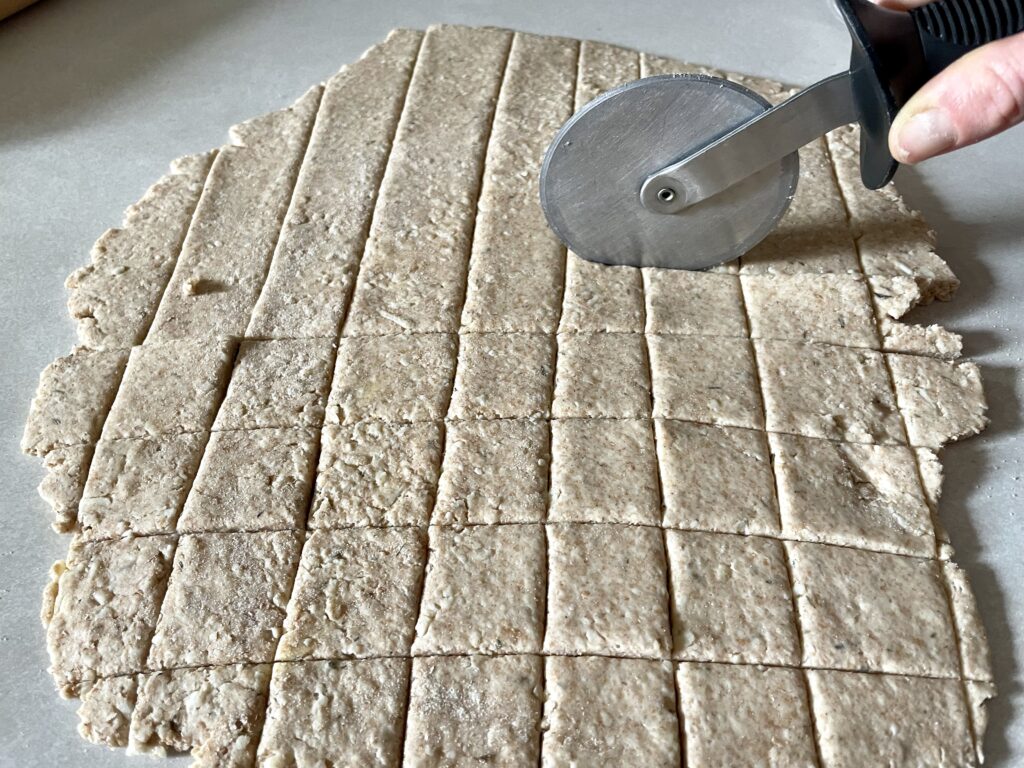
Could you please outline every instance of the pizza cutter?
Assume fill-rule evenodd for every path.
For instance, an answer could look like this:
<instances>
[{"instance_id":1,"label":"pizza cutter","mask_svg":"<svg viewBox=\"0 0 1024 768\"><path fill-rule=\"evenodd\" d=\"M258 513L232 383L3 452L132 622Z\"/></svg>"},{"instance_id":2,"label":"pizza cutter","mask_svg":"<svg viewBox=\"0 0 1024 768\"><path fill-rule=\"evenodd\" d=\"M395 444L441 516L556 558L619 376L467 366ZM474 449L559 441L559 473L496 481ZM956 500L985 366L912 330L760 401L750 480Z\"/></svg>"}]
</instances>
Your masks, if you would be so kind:
<instances>
[{"instance_id":1,"label":"pizza cutter","mask_svg":"<svg viewBox=\"0 0 1024 768\"><path fill-rule=\"evenodd\" d=\"M908 12L885 9L865 0L835 0L853 41L849 70L824 79L774 107L750 89L724 79L700 75L657 76L631 82L590 102L563 126L546 153L540 179L541 204L551 228L569 248L583 258L604 264L699 269L740 257L770 233L787 210L800 177L797 149L837 127L857 121L861 128L860 163L862 182L872 190L890 181L898 165L888 151L887 136L896 113L919 87L957 58L980 45L1024 30L1024 0L939 0Z\"/></svg>"}]
</instances>

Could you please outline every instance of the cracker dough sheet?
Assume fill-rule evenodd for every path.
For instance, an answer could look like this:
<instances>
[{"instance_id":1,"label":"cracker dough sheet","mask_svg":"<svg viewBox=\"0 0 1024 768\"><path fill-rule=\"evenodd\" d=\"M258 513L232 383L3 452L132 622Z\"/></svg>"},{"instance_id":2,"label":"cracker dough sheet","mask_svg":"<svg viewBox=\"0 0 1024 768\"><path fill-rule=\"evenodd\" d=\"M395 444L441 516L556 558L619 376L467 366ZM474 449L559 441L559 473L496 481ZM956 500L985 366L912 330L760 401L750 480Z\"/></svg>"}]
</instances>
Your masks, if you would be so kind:
<instances>
[{"instance_id":1,"label":"cracker dough sheet","mask_svg":"<svg viewBox=\"0 0 1024 768\"><path fill-rule=\"evenodd\" d=\"M538 172L547 143L572 112L611 87L648 75L693 71L732 77L775 102L791 93L782 85L603 44L493 29L444 26L398 31L287 108L235 126L225 147L181 159L96 243L89 262L66 281L81 344L43 371L22 443L47 469L40 491L70 542L66 558L54 565L41 612L58 692L80 699L80 732L88 741L141 753L191 752L196 766L330 766L971 766L982 760L986 700L995 694L986 638L967 580L938 521L942 445L980 431L987 421L979 373L952 331L900 322L915 304L951 298L959 282L935 252L932 234L892 187L870 192L859 184L856 129L844 128L800 150L800 188L780 228L739 261L701 273L599 266L567 253L547 227L538 203Z\"/></svg>"}]
</instances>

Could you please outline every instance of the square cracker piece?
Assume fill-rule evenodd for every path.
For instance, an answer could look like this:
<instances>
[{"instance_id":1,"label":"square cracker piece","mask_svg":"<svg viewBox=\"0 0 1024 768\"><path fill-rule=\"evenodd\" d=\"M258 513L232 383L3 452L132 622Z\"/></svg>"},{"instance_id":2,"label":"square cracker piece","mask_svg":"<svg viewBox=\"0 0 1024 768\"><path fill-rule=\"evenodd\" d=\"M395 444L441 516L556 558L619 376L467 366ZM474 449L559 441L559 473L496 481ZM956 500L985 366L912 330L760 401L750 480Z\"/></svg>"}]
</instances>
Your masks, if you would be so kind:
<instances>
[{"instance_id":1,"label":"square cracker piece","mask_svg":"<svg viewBox=\"0 0 1024 768\"><path fill-rule=\"evenodd\" d=\"M545 532L541 525L486 525L457 529L434 527L430 528L430 553L413 650L414 654L499 653L540 653L543 637L545 598Z\"/></svg>"},{"instance_id":2,"label":"square cracker piece","mask_svg":"<svg viewBox=\"0 0 1024 768\"><path fill-rule=\"evenodd\" d=\"M959 659L949 606L936 561L808 543L788 542L795 594L803 632L804 662L805 666L942 677L959 674Z\"/></svg>"},{"instance_id":3,"label":"square cracker piece","mask_svg":"<svg viewBox=\"0 0 1024 768\"><path fill-rule=\"evenodd\" d=\"M148 667L162 669L181 666L230 664L242 661L271 662L279 638L298 560L302 536L297 532L215 533L181 536L172 573L149 655Z\"/></svg>"},{"instance_id":4,"label":"square cracker piece","mask_svg":"<svg viewBox=\"0 0 1024 768\"><path fill-rule=\"evenodd\" d=\"M444 419L448 408L456 359L457 340L453 334L428 333L343 338L339 344L334 380L328 403L327 422L338 424L370 419L393 421L424 421Z\"/></svg>"},{"instance_id":5,"label":"square cracker piece","mask_svg":"<svg viewBox=\"0 0 1024 768\"><path fill-rule=\"evenodd\" d=\"M870 443L905 443L903 428L890 378L881 354L871 350L772 340L754 341L763 390L768 431L790 433L849 442Z\"/></svg>"},{"instance_id":6,"label":"square cracker piece","mask_svg":"<svg viewBox=\"0 0 1024 768\"><path fill-rule=\"evenodd\" d=\"M444 525L477 523L542 522L546 511L549 455L549 422L517 419L461 422L449 422L447 432L444 465L440 478L437 499L431 522Z\"/></svg>"},{"instance_id":7,"label":"square cracker piece","mask_svg":"<svg viewBox=\"0 0 1024 768\"><path fill-rule=\"evenodd\" d=\"M569 251L566 262L565 293L563 298L562 313L558 329L560 333L580 332L589 333L638 333L644 330L644 302L642 277L637 269L627 266L611 266L590 262Z\"/></svg>"},{"instance_id":8,"label":"square cracker piece","mask_svg":"<svg viewBox=\"0 0 1024 768\"><path fill-rule=\"evenodd\" d=\"M987 409L978 366L971 362L956 363L913 355L889 354L888 358L892 371L898 401L905 420L911 445L938 448L948 442L979 433L989 423L985 413Z\"/></svg>"},{"instance_id":9,"label":"square cracker piece","mask_svg":"<svg viewBox=\"0 0 1024 768\"><path fill-rule=\"evenodd\" d=\"M439 472L443 445L442 428L439 423L395 424L377 421L363 421L352 424L342 425L326 424L322 432L322 446L309 526L314 529L366 525L426 525L429 519Z\"/></svg>"},{"instance_id":10,"label":"square cracker piece","mask_svg":"<svg viewBox=\"0 0 1024 768\"><path fill-rule=\"evenodd\" d=\"M545 334L463 333L460 337L459 361L448 416L454 419L480 419L546 417L550 414L555 347L554 337Z\"/></svg>"},{"instance_id":11,"label":"square cracker piece","mask_svg":"<svg viewBox=\"0 0 1024 768\"><path fill-rule=\"evenodd\" d=\"M744 275L740 278L750 320L750 337L826 343L850 347L879 348L879 341L871 297L864 276L851 274L830 274L826 275Z\"/></svg>"},{"instance_id":12,"label":"square cracker piece","mask_svg":"<svg viewBox=\"0 0 1024 768\"><path fill-rule=\"evenodd\" d=\"M37 390L32 402L21 444L22 451L29 454L41 456L61 446L78 445L93 442L97 439L116 393L129 356L125 350L100 351L78 348L69 355L58 358L49 364L40 375Z\"/></svg>"},{"instance_id":13,"label":"square cracker piece","mask_svg":"<svg viewBox=\"0 0 1024 768\"><path fill-rule=\"evenodd\" d=\"M819 739L822 762L831 768L859 768L866 765L915 766L976 766L961 683L957 680L868 674L810 669L807 673Z\"/></svg>"},{"instance_id":14,"label":"square cracker piece","mask_svg":"<svg viewBox=\"0 0 1024 768\"><path fill-rule=\"evenodd\" d=\"M128 533L147 534L174 532L178 518L192 484L209 436L207 432L136 439L101 440L97 445L79 509L79 522L84 539L114 538Z\"/></svg>"},{"instance_id":15,"label":"square cracker piece","mask_svg":"<svg viewBox=\"0 0 1024 768\"><path fill-rule=\"evenodd\" d=\"M318 661L275 664L270 685L269 704L258 753L258 764L268 766L373 766L387 768L400 764L404 721L411 662L407 659L388 658L352 661Z\"/></svg>"},{"instance_id":16,"label":"square cracker piece","mask_svg":"<svg viewBox=\"0 0 1024 768\"><path fill-rule=\"evenodd\" d=\"M669 269L645 268L643 272L646 302L646 332L650 334L667 334L746 337L748 333L739 278L731 274Z\"/></svg>"},{"instance_id":17,"label":"square cracker piece","mask_svg":"<svg viewBox=\"0 0 1024 768\"><path fill-rule=\"evenodd\" d=\"M654 416L721 425L763 429L764 421L752 352L749 340L712 337L653 335L648 337L652 370L654 401Z\"/></svg>"},{"instance_id":18,"label":"square cracker piece","mask_svg":"<svg viewBox=\"0 0 1024 768\"><path fill-rule=\"evenodd\" d=\"M658 469L652 425L649 420L570 419L552 422L552 466L550 522L596 522L660 524L662 516L658 484Z\"/></svg>"},{"instance_id":19,"label":"square cracker piece","mask_svg":"<svg viewBox=\"0 0 1024 768\"><path fill-rule=\"evenodd\" d=\"M44 594L43 620L47 627L47 644L51 661L50 671L62 693L73 694L81 681L136 672L144 669L145 655L155 626L174 551L173 537L155 536L96 543L73 542L65 562L58 563L53 569L51 582Z\"/></svg>"},{"instance_id":20,"label":"square cracker piece","mask_svg":"<svg viewBox=\"0 0 1024 768\"><path fill-rule=\"evenodd\" d=\"M667 527L728 533L778 535L780 531L774 481L765 435L759 431L679 421L658 419L655 424L665 506L664 523Z\"/></svg>"},{"instance_id":21,"label":"square cracker piece","mask_svg":"<svg viewBox=\"0 0 1024 768\"><path fill-rule=\"evenodd\" d=\"M791 538L930 557L935 554L935 539L930 510L923 494L914 454L906 447L843 443L781 434L770 434L784 534Z\"/></svg>"},{"instance_id":22,"label":"square cracker piece","mask_svg":"<svg viewBox=\"0 0 1024 768\"><path fill-rule=\"evenodd\" d=\"M627 658L575 657L547 657L546 664L545 728L542 747L541 766L659 766L674 768L680 764L680 740L672 668L669 662Z\"/></svg>"},{"instance_id":23,"label":"square cracker piece","mask_svg":"<svg viewBox=\"0 0 1024 768\"><path fill-rule=\"evenodd\" d=\"M686 660L791 665L799 664L799 638L784 551L780 542L766 538L668 530L665 535L671 578L673 658Z\"/></svg>"},{"instance_id":24,"label":"square cracker piece","mask_svg":"<svg viewBox=\"0 0 1024 768\"><path fill-rule=\"evenodd\" d=\"M643 335L636 333L570 333L558 335L558 358L552 414L556 418L591 417L636 418L649 416L651 407L650 380Z\"/></svg>"},{"instance_id":25,"label":"square cracker piece","mask_svg":"<svg viewBox=\"0 0 1024 768\"><path fill-rule=\"evenodd\" d=\"M205 431L210 428L226 384L235 354L235 342L227 339L209 341L189 340L155 343L133 348L125 371L123 380L104 427L103 434L104 439L153 436Z\"/></svg>"},{"instance_id":26,"label":"square cracker piece","mask_svg":"<svg viewBox=\"0 0 1024 768\"><path fill-rule=\"evenodd\" d=\"M548 589L549 601L545 647L547 653L572 655L593 654L663 658L668 655L670 646L666 568L661 530L649 527L615 525L553 524L548 526Z\"/></svg>"},{"instance_id":27,"label":"square cracker piece","mask_svg":"<svg viewBox=\"0 0 1024 768\"><path fill-rule=\"evenodd\" d=\"M186 501L176 529L182 532L280 530L304 527L316 459L318 432L313 429L268 429L213 432L194 483Z\"/></svg>"},{"instance_id":28,"label":"square cracker piece","mask_svg":"<svg viewBox=\"0 0 1024 768\"><path fill-rule=\"evenodd\" d=\"M252 765L267 703L267 688L271 672L270 664L238 665L164 671L140 676L137 705L133 713L129 738L129 754L150 753L162 756L169 752L191 751L195 766L223 766L230 768Z\"/></svg>"},{"instance_id":29,"label":"square cracker piece","mask_svg":"<svg viewBox=\"0 0 1024 768\"><path fill-rule=\"evenodd\" d=\"M277 655L278 660L408 654L412 640L420 596L426 550L426 537L420 528L354 528L336 531L318 531L312 534L303 550Z\"/></svg>"},{"instance_id":30,"label":"square cracker piece","mask_svg":"<svg viewBox=\"0 0 1024 768\"><path fill-rule=\"evenodd\" d=\"M334 342L329 339L283 339L263 341L248 340L241 343L226 395L214 425L214 430L300 427L320 427L323 421L334 354Z\"/></svg>"},{"instance_id":31,"label":"square cracker piece","mask_svg":"<svg viewBox=\"0 0 1024 768\"><path fill-rule=\"evenodd\" d=\"M680 707L685 728L686 764L692 768L714 768L718 766L752 766L759 765L811 767L817 765L815 739L801 670L729 664L684 663L679 665L678 676Z\"/></svg>"},{"instance_id":32,"label":"square cracker piece","mask_svg":"<svg viewBox=\"0 0 1024 768\"><path fill-rule=\"evenodd\" d=\"M543 657L531 655L424 657L414 658L403 766L477 766L484 762L493 765L536 765L538 760L543 692L542 677Z\"/></svg>"}]
</instances>

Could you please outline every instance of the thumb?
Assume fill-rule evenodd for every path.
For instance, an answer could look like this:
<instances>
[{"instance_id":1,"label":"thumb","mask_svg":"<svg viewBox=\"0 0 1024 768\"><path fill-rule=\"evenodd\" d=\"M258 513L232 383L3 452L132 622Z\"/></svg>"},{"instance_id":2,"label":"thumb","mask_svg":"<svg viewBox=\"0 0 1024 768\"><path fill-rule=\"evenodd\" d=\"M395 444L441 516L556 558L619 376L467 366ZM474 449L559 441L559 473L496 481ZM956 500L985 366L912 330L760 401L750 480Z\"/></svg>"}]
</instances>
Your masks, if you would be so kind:
<instances>
[{"instance_id":1,"label":"thumb","mask_svg":"<svg viewBox=\"0 0 1024 768\"><path fill-rule=\"evenodd\" d=\"M1024 32L978 48L953 63L921 88L898 113L889 133L890 151L898 161L911 164L982 140L1000 132L1024 119Z\"/></svg>"}]
</instances>

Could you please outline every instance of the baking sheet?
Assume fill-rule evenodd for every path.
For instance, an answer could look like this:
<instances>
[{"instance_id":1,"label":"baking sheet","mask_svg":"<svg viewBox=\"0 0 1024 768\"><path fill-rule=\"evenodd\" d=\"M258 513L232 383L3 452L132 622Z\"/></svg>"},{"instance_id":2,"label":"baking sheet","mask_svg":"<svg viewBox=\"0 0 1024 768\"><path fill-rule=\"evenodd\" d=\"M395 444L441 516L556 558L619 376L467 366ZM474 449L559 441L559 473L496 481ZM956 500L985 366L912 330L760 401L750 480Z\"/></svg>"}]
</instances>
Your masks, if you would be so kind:
<instances>
[{"instance_id":1,"label":"baking sheet","mask_svg":"<svg viewBox=\"0 0 1024 768\"><path fill-rule=\"evenodd\" d=\"M46 0L0 23L0 367L0 754L0 765L89 767L149 764L84 743L76 733L75 702L61 702L48 677L38 602L49 564L65 552L66 540L49 530L48 509L34 492L42 473L37 461L19 454L18 441L38 373L75 341L65 307L64 278L88 259L88 248L105 227L119 225L122 210L162 174L171 158L221 144L230 124L285 105L397 26L423 27L434 22L492 24L539 32L593 38L796 83L809 83L842 67L849 47L844 30L828 3L672 0L636 6L616 0L580 0L574 4L489 0L339 2L312 0L302 3L188 0L172 4L154 0ZM940 252L964 282L956 299L912 314L917 322L938 322L965 335L965 354L981 363L993 423L982 436L945 450L947 480L941 515L975 589L992 646L1000 697L993 703L986 747L992 766L1024 764L1024 721L1019 638L1024 631L1024 567L1019 492L1024 465L1021 415L1024 302L1024 127L991 142L898 176L898 186L938 232Z\"/></svg>"}]
</instances>

